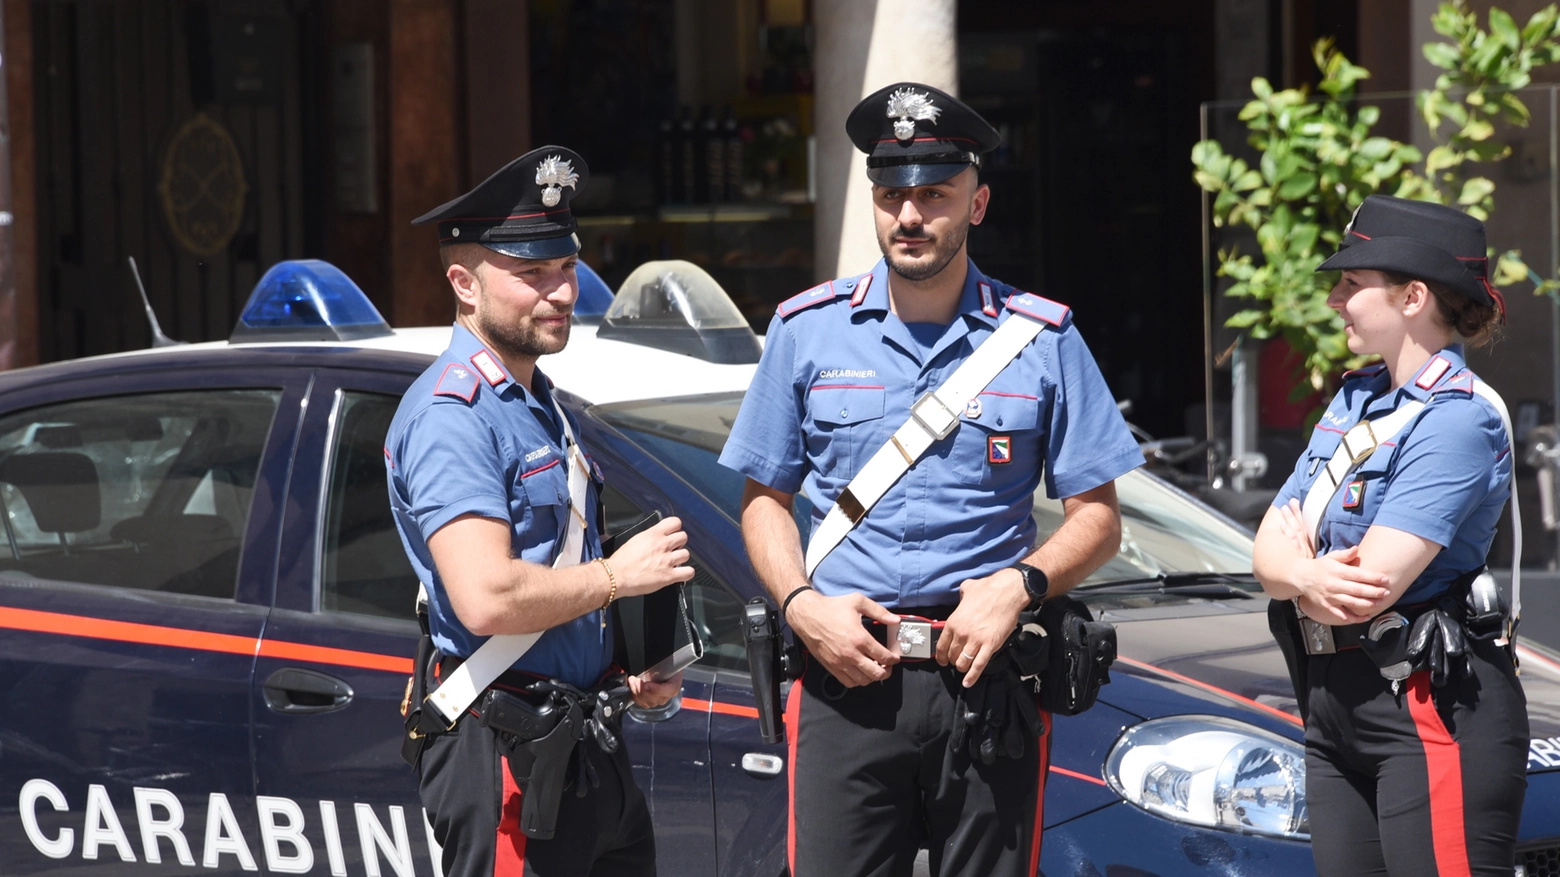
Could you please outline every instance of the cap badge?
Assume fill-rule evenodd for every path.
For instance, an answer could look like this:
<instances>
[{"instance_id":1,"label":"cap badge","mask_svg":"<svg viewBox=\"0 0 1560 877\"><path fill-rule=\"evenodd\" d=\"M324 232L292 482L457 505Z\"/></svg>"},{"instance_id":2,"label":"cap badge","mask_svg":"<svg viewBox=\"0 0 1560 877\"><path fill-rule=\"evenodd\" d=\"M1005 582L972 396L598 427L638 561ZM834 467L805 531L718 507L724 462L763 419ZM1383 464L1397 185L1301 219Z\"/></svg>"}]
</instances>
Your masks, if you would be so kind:
<instances>
[{"instance_id":1,"label":"cap badge","mask_svg":"<svg viewBox=\"0 0 1560 877\"><path fill-rule=\"evenodd\" d=\"M895 119L893 126L895 137L902 142L911 140L915 133L915 121L928 121L934 124L942 110L933 104L929 94L918 93L909 88L901 88L891 93L887 103L887 117Z\"/></svg>"},{"instance_id":2,"label":"cap badge","mask_svg":"<svg viewBox=\"0 0 1560 877\"><path fill-rule=\"evenodd\" d=\"M565 186L575 188L579 177L572 169L571 162L555 155L546 158L538 165L535 178L535 184L543 186L542 201L545 207L556 207L561 201L561 188Z\"/></svg>"}]
</instances>

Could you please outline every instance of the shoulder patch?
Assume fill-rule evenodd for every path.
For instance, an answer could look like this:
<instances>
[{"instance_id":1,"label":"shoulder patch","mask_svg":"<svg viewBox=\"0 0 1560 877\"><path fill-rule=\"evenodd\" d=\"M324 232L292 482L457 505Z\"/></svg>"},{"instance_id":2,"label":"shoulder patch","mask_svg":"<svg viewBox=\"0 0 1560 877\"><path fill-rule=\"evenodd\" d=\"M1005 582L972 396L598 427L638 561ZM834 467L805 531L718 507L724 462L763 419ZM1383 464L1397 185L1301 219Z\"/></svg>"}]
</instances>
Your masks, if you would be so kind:
<instances>
[{"instance_id":1,"label":"shoulder patch","mask_svg":"<svg viewBox=\"0 0 1560 877\"><path fill-rule=\"evenodd\" d=\"M470 360L482 374L489 384L495 386L508 378L507 373L497 363L492 355L485 349L479 351L471 356Z\"/></svg>"},{"instance_id":2,"label":"shoulder patch","mask_svg":"<svg viewBox=\"0 0 1560 877\"><path fill-rule=\"evenodd\" d=\"M989 283L982 281L978 283L978 288L982 312L987 316L992 317L997 317L998 313L995 294L992 287Z\"/></svg>"},{"instance_id":3,"label":"shoulder patch","mask_svg":"<svg viewBox=\"0 0 1560 877\"><path fill-rule=\"evenodd\" d=\"M835 299L836 294L832 280L808 290L784 301L778 306L777 313L780 317L785 318L804 309Z\"/></svg>"},{"instance_id":4,"label":"shoulder patch","mask_svg":"<svg viewBox=\"0 0 1560 877\"><path fill-rule=\"evenodd\" d=\"M1450 367L1450 362L1437 354L1432 360L1421 372L1414 382L1415 386L1424 390L1430 390L1446 373Z\"/></svg>"},{"instance_id":5,"label":"shoulder patch","mask_svg":"<svg viewBox=\"0 0 1560 877\"><path fill-rule=\"evenodd\" d=\"M1057 302L1026 292L1015 290L1007 297L1006 304L1008 309L1059 327L1067 317L1070 309L1066 306Z\"/></svg>"},{"instance_id":6,"label":"shoulder patch","mask_svg":"<svg viewBox=\"0 0 1560 877\"><path fill-rule=\"evenodd\" d=\"M457 363L450 363L443 372L433 391L434 395L450 396L471 403L475 395L479 382L479 377L472 369Z\"/></svg>"},{"instance_id":7,"label":"shoulder patch","mask_svg":"<svg viewBox=\"0 0 1560 877\"><path fill-rule=\"evenodd\" d=\"M873 275L869 273L857 279L856 284L856 289L850 300L851 307L857 307L864 301L872 283Z\"/></svg>"}]
</instances>

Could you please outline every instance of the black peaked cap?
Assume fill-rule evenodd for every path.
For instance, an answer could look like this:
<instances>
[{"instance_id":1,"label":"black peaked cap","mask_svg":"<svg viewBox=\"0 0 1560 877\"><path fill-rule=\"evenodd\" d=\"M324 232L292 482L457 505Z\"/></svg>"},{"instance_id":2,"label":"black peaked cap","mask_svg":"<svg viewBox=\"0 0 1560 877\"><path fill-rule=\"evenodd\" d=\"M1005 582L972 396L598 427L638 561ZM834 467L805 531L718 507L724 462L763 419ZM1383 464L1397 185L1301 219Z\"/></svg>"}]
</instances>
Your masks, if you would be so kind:
<instances>
[{"instance_id":1,"label":"black peaked cap","mask_svg":"<svg viewBox=\"0 0 1560 877\"><path fill-rule=\"evenodd\" d=\"M1483 221L1454 208L1434 203L1373 194L1360 205L1344 233L1339 250L1319 266L1318 271L1356 269L1388 271L1442 283L1475 302L1495 305L1504 319L1505 300L1488 281L1488 254Z\"/></svg>"},{"instance_id":2,"label":"black peaked cap","mask_svg":"<svg viewBox=\"0 0 1560 877\"><path fill-rule=\"evenodd\" d=\"M575 151L556 146L543 146L512 161L466 193L413 220L413 224L437 223L440 244L477 243L502 254L525 259L556 259L579 252L576 222L568 204L585 186L590 175L587 164Z\"/></svg>"},{"instance_id":3,"label":"black peaked cap","mask_svg":"<svg viewBox=\"0 0 1560 877\"><path fill-rule=\"evenodd\" d=\"M942 182L970 166L980 166L980 156L1000 146L1002 136L974 110L956 98L936 88L919 83L901 82L878 90L861 101L846 118L846 132L857 149L867 154L868 177L874 184L893 187L911 187Z\"/></svg>"}]
</instances>

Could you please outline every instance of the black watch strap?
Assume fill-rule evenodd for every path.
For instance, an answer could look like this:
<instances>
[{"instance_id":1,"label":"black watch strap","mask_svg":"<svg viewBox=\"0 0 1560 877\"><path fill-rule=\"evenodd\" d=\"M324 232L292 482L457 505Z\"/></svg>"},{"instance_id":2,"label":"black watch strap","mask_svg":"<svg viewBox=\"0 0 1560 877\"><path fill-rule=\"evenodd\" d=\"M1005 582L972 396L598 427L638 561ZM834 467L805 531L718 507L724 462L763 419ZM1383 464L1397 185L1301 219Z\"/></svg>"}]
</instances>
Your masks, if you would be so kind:
<instances>
[{"instance_id":1,"label":"black watch strap","mask_svg":"<svg viewBox=\"0 0 1560 877\"><path fill-rule=\"evenodd\" d=\"M1019 562L1012 567L1020 573L1026 593L1030 596L1029 608L1036 608L1047 598L1049 589L1049 580L1043 570L1025 563Z\"/></svg>"}]
</instances>

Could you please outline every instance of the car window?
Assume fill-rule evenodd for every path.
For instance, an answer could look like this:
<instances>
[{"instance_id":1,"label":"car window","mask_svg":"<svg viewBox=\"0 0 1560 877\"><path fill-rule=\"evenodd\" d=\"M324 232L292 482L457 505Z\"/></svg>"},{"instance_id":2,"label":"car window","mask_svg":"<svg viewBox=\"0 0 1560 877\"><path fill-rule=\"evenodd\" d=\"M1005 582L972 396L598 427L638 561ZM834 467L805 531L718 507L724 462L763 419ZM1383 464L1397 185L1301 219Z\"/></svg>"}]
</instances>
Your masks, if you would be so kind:
<instances>
[{"instance_id":1,"label":"car window","mask_svg":"<svg viewBox=\"0 0 1560 877\"><path fill-rule=\"evenodd\" d=\"M383 444L400 400L394 395L338 390L332 421L332 438L321 544L320 609L404 619L414 618L418 581L399 538L389 502Z\"/></svg>"},{"instance_id":2,"label":"car window","mask_svg":"<svg viewBox=\"0 0 1560 877\"><path fill-rule=\"evenodd\" d=\"M718 459L743 398L743 393L722 393L678 398L597 406L591 410L595 416L613 426L643 450L666 466L714 505L734 523L740 522L744 475L719 464ZM810 532L813 505L805 495L796 494L793 505L793 516L801 533Z\"/></svg>"},{"instance_id":3,"label":"car window","mask_svg":"<svg viewBox=\"0 0 1560 877\"><path fill-rule=\"evenodd\" d=\"M233 389L122 396L74 401L32 409L0 418L0 575L51 579L230 599L234 597L240 551L262 453L282 391L270 389Z\"/></svg>"},{"instance_id":4,"label":"car window","mask_svg":"<svg viewBox=\"0 0 1560 877\"><path fill-rule=\"evenodd\" d=\"M705 654L699 664L720 669L748 671L745 647L741 635L742 603L691 550L690 565L695 569L695 577L687 583L689 616L705 647ZM607 534L618 532L640 520L646 514L641 507L621 491L607 484L601 493ZM638 617L633 598L619 601L619 614L629 625Z\"/></svg>"}]
</instances>

